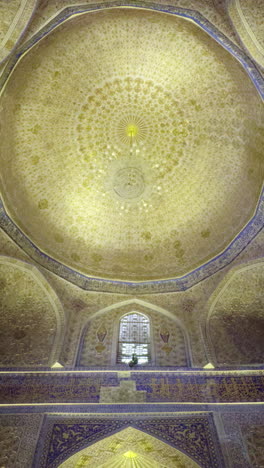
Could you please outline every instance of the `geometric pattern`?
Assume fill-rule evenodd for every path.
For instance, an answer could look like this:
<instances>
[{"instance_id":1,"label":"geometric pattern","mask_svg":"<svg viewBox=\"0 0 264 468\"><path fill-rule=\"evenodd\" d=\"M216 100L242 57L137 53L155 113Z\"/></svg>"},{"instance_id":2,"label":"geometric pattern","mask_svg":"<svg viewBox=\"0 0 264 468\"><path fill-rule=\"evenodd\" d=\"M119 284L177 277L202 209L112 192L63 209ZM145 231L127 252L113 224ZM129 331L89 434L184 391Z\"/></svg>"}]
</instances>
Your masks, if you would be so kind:
<instances>
[{"instance_id":1,"label":"geometric pattern","mask_svg":"<svg viewBox=\"0 0 264 468\"><path fill-rule=\"evenodd\" d=\"M139 430L157 438L187 454L201 466L205 468L222 468L224 464L212 416L210 413L182 414L165 415L161 413L155 416L137 415L116 415L93 416L89 415L80 417L48 416L45 421L40 436L33 467L48 468L54 468L60 465L65 459L84 448L98 441L127 427L133 427Z\"/></svg>"},{"instance_id":2,"label":"geometric pattern","mask_svg":"<svg viewBox=\"0 0 264 468\"><path fill-rule=\"evenodd\" d=\"M133 282L103 280L83 275L56 261L39 250L11 221L0 201L0 225L7 234L32 257L45 267L62 277L86 290L129 293L149 293L186 290L232 262L245 248L248 244L260 231L263 226L264 204L264 195L262 195L255 214L246 226L232 242L220 255L184 276L164 281L148 281L139 283ZM233 55L241 64L250 77L260 94L264 95L264 87L263 80L251 60L198 12L181 8L153 3L140 2L136 4L137 8L142 8L159 11L187 18L201 27L214 39ZM67 8L63 11L41 32L42 36L59 23L75 14L112 7L127 6L125 2L105 2L100 5L92 6ZM15 65L15 61L38 39L34 38L22 47L6 68L0 86L4 83L5 77Z\"/></svg>"},{"instance_id":3,"label":"geometric pattern","mask_svg":"<svg viewBox=\"0 0 264 468\"><path fill-rule=\"evenodd\" d=\"M147 372L131 372L130 377L123 376L116 371L106 372L102 371L86 372L66 372L40 373L0 374L0 400L2 404L9 404L64 403L68 404L99 403L100 399L100 393L109 391L113 388L120 392L120 382L126 385L135 387L134 394L135 399L128 398L127 391L124 391L122 402L137 401L143 391L145 403L171 402L176 403L208 403L259 402L263 401L264 391L264 371L248 371L244 375L237 371L230 371L228 375L215 371L208 372L200 371L195 372L152 370ZM114 403L115 399L110 401Z\"/></svg>"},{"instance_id":4,"label":"geometric pattern","mask_svg":"<svg viewBox=\"0 0 264 468\"><path fill-rule=\"evenodd\" d=\"M176 468L199 468L199 465L193 460L182 452L178 450L150 435L131 427L129 427L103 439L82 450L77 452L72 456L66 459L60 466L60 468L72 468L74 467L83 468L87 466L94 467L115 468L120 465L124 468L126 466L131 468L131 462L126 462L126 458L130 455L134 454L135 461L138 468Z\"/></svg>"}]
</instances>

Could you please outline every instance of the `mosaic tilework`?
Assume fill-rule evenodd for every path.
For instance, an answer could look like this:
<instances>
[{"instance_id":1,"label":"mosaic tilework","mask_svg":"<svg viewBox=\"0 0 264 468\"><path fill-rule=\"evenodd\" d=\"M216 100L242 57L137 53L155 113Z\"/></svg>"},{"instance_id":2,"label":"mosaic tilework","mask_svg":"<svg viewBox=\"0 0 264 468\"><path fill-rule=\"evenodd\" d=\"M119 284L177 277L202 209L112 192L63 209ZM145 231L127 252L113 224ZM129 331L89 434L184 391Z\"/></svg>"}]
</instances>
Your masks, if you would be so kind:
<instances>
[{"instance_id":1,"label":"mosaic tilework","mask_svg":"<svg viewBox=\"0 0 264 468\"><path fill-rule=\"evenodd\" d=\"M140 394L144 395L145 403L156 402L263 402L264 390L264 378L263 371L257 372L249 371L248 375L240 375L235 372L224 375L213 373L197 372L193 373L175 372L164 373L160 372L132 372L129 380L136 383L136 389L139 393L138 398L135 393L134 401L140 400ZM1 404L38 403L98 403L101 388L116 387L118 393L120 382L117 372L73 373L63 373L30 374L25 373L19 374L0 374L0 400ZM125 393L123 402L132 401ZM125 378L122 382L126 382Z\"/></svg>"},{"instance_id":2,"label":"mosaic tilework","mask_svg":"<svg viewBox=\"0 0 264 468\"><path fill-rule=\"evenodd\" d=\"M174 374L166 374L168 375L146 373L145 375L137 374L134 377L136 381L138 390L143 390L147 391L147 401L152 402L158 401L162 402L169 401L188 401L197 402L201 401L220 402L259 401L263 401L264 395L264 376L235 376L229 377L218 375L204 377L203 375L193 376L186 375L182 378Z\"/></svg>"},{"instance_id":3,"label":"mosaic tilework","mask_svg":"<svg viewBox=\"0 0 264 468\"><path fill-rule=\"evenodd\" d=\"M254 217L254 222L258 219L256 224L252 222L249 227L239 237L222 256L205 265L184 278L162 282L155 282L142 284L105 281L87 278L61 265L37 251L20 233L20 241L16 236L18 231L10 229L17 241L21 243L27 249L41 262L45 263L49 268L54 269L57 273L71 281L76 282L82 287L86 289L124 291L130 289L130 292L164 292L168 290L181 290L186 289L223 267L223 265L230 262L245 246L249 241L259 230L262 225L262 213L259 218ZM261 89L261 80L254 69L251 63L235 48L220 34L216 37L230 50L239 57L243 64L250 72L259 90ZM213 35L218 33L210 25L210 24L199 15L192 12L194 20L209 30ZM181 15L188 15L180 9L170 8L164 6L162 10ZM3 212L2 220L7 230L10 228L10 223ZM148 8L158 9L157 5L152 5L148 4ZM73 10L69 9L69 14Z\"/></svg>"},{"instance_id":4,"label":"mosaic tilework","mask_svg":"<svg viewBox=\"0 0 264 468\"><path fill-rule=\"evenodd\" d=\"M38 431L42 422L42 415L32 415L25 414L25 408L24 413L19 415L16 414L6 415L0 413L0 464L1 468L31 468L35 449L38 437Z\"/></svg>"},{"instance_id":5,"label":"mosaic tilework","mask_svg":"<svg viewBox=\"0 0 264 468\"><path fill-rule=\"evenodd\" d=\"M262 181L259 159L263 127L261 101L254 87L232 56L193 24L175 16L136 9L117 9L75 17L59 27L29 51L20 61L8 80L1 98L3 109L0 119L2 197L12 220L47 254L85 274L114 279L149 280L180 276L223 250L252 216L260 194ZM133 123L138 141L131 160L127 132L129 121ZM118 37L122 46L117 54L116 45ZM8 164L7 153L12 157L12 165ZM62 115L57 120L58 104ZM187 50L182 57L177 50ZM243 196L237 188L243 185ZM195 88L191 79L195 72ZM219 115L215 119L215 103ZM217 165L211 154L217 155Z\"/></svg>"},{"instance_id":6,"label":"mosaic tilework","mask_svg":"<svg viewBox=\"0 0 264 468\"><path fill-rule=\"evenodd\" d=\"M125 416L93 417L89 416L81 418L49 417L44 424L37 453L41 454L39 465L37 455L33 466L55 468L64 460L74 453L91 444L126 427L131 426L153 436L186 453L203 467L223 467L223 462L212 418L210 414L198 414L194 415L179 415L172 417L166 417L162 415L154 417L148 416Z\"/></svg>"},{"instance_id":7,"label":"mosaic tilework","mask_svg":"<svg viewBox=\"0 0 264 468\"><path fill-rule=\"evenodd\" d=\"M135 381L128 379L124 379L120 381L120 387L101 387L100 392L100 403L112 403L133 402L146 402L146 391L137 390Z\"/></svg>"},{"instance_id":8,"label":"mosaic tilework","mask_svg":"<svg viewBox=\"0 0 264 468\"><path fill-rule=\"evenodd\" d=\"M236 411L235 407L233 411L229 411L225 407L219 414L223 429L225 434L229 461L229 465L233 468L245 468L262 467L263 453L263 444L264 408L263 406L257 411L251 411L250 407L243 411Z\"/></svg>"},{"instance_id":9,"label":"mosaic tilework","mask_svg":"<svg viewBox=\"0 0 264 468\"><path fill-rule=\"evenodd\" d=\"M229 23L228 18L224 11L224 7L221 8L221 3L223 4L226 0L171 0L169 3L178 7L186 9L199 11L205 17L217 27L234 42L236 42L236 37ZM42 25L46 23L51 18L55 16L57 12L73 3L68 0L53 0L52 4L46 0L41 2L27 32L27 37L30 37L40 29ZM83 0L81 5L92 5L95 0ZM166 5L169 1L162 0L158 3Z\"/></svg>"},{"instance_id":10,"label":"mosaic tilework","mask_svg":"<svg viewBox=\"0 0 264 468\"><path fill-rule=\"evenodd\" d=\"M188 367L190 363L188 343L181 327L179 323L160 315L160 313L139 303L132 304L124 304L110 311L91 320L85 327L80 341L79 354L77 360L77 367L93 367L108 366L113 363L113 356L112 354L113 344L117 339L116 333L119 326L119 321L122 315L135 311L145 314L151 321L151 335L153 338L153 345L151 348L151 363L159 367L164 366ZM103 326L107 332L102 347L98 349L98 343L97 330ZM162 330L168 331L168 343L164 344L160 334Z\"/></svg>"},{"instance_id":11,"label":"mosaic tilework","mask_svg":"<svg viewBox=\"0 0 264 468\"><path fill-rule=\"evenodd\" d=\"M248 365L252 364L263 363L264 349L263 332L264 334L264 299L263 295L264 285L264 263L260 261L257 263L250 263L240 268L232 270L224 279L210 299L209 304L209 313L207 317L207 341L210 345L209 356L212 356L212 361L216 366L227 365Z\"/></svg>"},{"instance_id":12,"label":"mosaic tilework","mask_svg":"<svg viewBox=\"0 0 264 468\"><path fill-rule=\"evenodd\" d=\"M225 462L219 453L218 466L222 468L227 467L238 468L252 468L252 466L261 466L263 453L262 447L264 420L264 405L182 405L169 404L165 405L155 404L151 405L137 404L138 405L90 405L34 406L8 407L0 409L1 456L5 458L5 468L32 468L32 458L36 449L34 467L46 466L45 459L50 446L49 442L54 427L58 428L58 435L57 442L55 433L53 446L57 454L60 450L58 443L62 433L61 429L62 425L69 431L70 444L69 453L63 453L67 443L63 439L63 449L60 455L69 461L69 457L73 456L79 459L83 450L91 455L96 442L101 440L104 448L112 454L119 450L121 441L130 439L122 436L123 431L138 431L138 441L142 454L151 450L151 437L156 437L154 451L149 452L156 456L155 450L162 449L162 444L167 443L172 447L167 446L166 453L159 458L160 462L167 455L173 463L173 446L181 451L183 458L185 453L193 458L187 447L189 431L181 432L184 426L187 430L186 417L192 417L195 425L201 416L209 418L210 431L215 451L219 451L217 438L219 440L225 457ZM161 421L167 420L166 427L170 426L170 419L174 423L179 422L181 426L178 435L186 435L187 443L181 438L180 444L164 439L162 434L152 433L146 427L146 423L134 429L137 423L145 419L147 414L152 426L153 419ZM124 425L116 432L108 439L109 433L101 438L97 427L95 438L92 442L81 439L85 434L85 421L89 427L92 420L96 427L97 420L102 427L102 422L109 422L110 432L117 419ZM82 425L80 448L75 446L74 425ZM200 446L196 439L192 447L196 450ZM218 437L216 437L214 426L211 415L217 428ZM45 422L39 435L41 421ZM57 413L45 416L44 413ZM172 464L164 462L165 467ZM14 443L10 442L13 436ZM37 451L36 445L39 436ZM131 425L128 429L126 424Z\"/></svg>"},{"instance_id":13,"label":"mosaic tilework","mask_svg":"<svg viewBox=\"0 0 264 468\"><path fill-rule=\"evenodd\" d=\"M208 412L212 411L215 415L225 411L230 414L235 413L249 411L254 414L261 414L263 419L264 411L264 403L250 403L250 405L243 403L225 403L221 404L217 403L174 403L153 403L149 404L137 402L124 402L122 403L97 404L91 403L62 403L32 404L27 405L23 404L14 406L6 405L1 406L0 411L1 415L10 415L15 414L20 415L25 413L30 414L59 414L57 413L70 415L89 414L104 415L105 413L114 414L127 415L128 413L135 414L172 413L177 413L188 412L193 413Z\"/></svg>"},{"instance_id":14,"label":"mosaic tilework","mask_svg":"<svg viewBox=\"0 0 264 468\"><path fill-rule=\"evenodd\" d=\"M118 466L124 466L124 463L130 465L130 463L126 463L127 455L133 453L138 468L176 468L199 468L199 466L189 457L180 451L152 436L135 428L129 427L111 436L109 436L78 452L64 462L60 468L81 468L82 462L85 468L85 461L92 466L106 468L115 468Z\"/></svg>"},{"instance_id":15,"label":"mosaic tilework","mask_svg":"<svg viewBox=\"0 0 264 468\"><path fill-rule=\"evenodd\" d=\"M1 403L8 403L15 402L26 403L30 399L32 403L43 402L89 402L98 403L100 390L101 386L118 386L119 382L117 377L117 373L110 373L102 374L97 374L84 375L76 374L57 375L37 374L29 375L23 374L18 374L14 377L10 374L0 378L1 382L0 399Z\"/></svg>"},{"instance_id":16,"label":"mosaic tilework","mask_svg":"<svg viewBox=\"0 0 264 468\"><path fill-rule=\"evenodd\" d=\"M40 366L44 367L51 366L57 361L60 350L61 340L64 330L64 314L60 301L49 284L36 267L25 262L4 256L0 256L0 367L25 367L30 366L35 367Z\"/></svg>"},{"instance_id":17,"label":"mosaic tilework","mask_svg":"<svg viewBox=\"0 0 264 468\"><path fill-rule=\"evenodd\" d=\"M264 466L264 453L263 449L264 439L264 418L263 421L263 425L249 426L246 431L244 430L245 437L248 451L251 463L253 468L257 468L263 466Z\"/></svg>"},{"instance_id":18,"label":"mosaic tilework","mask_svg":"<svg viewBox=\"0 0 264 468\"><path fill-rule=\"evenodd\" d=\"M23 431L23 427L17 425L18 421L14 421L14 425L8 424L4 424L0 417L0 466L10 468L15 465L16 456L19 449L20 442Z\"/></svg>"}]
</instances>

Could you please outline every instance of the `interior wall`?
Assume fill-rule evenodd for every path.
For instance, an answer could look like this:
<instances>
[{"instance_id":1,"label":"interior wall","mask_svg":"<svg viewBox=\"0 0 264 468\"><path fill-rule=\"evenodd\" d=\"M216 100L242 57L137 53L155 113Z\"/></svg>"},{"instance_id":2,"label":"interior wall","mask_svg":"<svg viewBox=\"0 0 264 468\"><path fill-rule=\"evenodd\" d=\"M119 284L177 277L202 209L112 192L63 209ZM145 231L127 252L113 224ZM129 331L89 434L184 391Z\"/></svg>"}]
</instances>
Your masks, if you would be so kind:
<instances>
[{"instance_id":1,"label":"interior wall","mask_svg":"<svg viewBox=\"0 0 264 468\"><path fill-rule=\"evenodd\" d=\"M50 287L46 280L34 266L11 258L0 256L0 367L28 367L51 366L58 358L64 324L62 307L57 297Z\"/></svg>"},{"instance_id":2,"label":"interior wall","mask_svg":"<svg viewBox=\"0 0 264 468\"><path fill-rule=\"evenodd\" d=\"M84 329L82 338L80 344L79 356L77 360L77 366L86 367L95 366L95 367L115 365L116 363L119 323L122 316L127 313L134 312L144 313L150 319L151 335L151 341L150 345L151 357L150 365L163 366L172 366L187 367L190 363L188 344L186 335L183 330L178 321L172 319L157 311L154 305L147 307L139 303L131 303L126 305L120 306L120 304L112 305L111 309L99 314L88 322Z\"/></svg>"},{"instance_id":3,"label":"interior wall","mask_svg":"<svg viewBox=\"0 0 264 468\"><path fill-rule=\"evenodd\" d=\"M228 266L188 291L168 294L154 294L144 298L152 301L155 306L163 307L180 320L189 333L194 366L203 366L208 356L216 356L214 362L220 366L228 363L240 365L251 352L256 356L256 342L260 345L259 336L263 322L259 307L253 309L254 300L249 301L246 309L241 315L239 291L248 290L250 284L259 284L257 276L253 282L248 276L237 292L238 302L233 302L230 295L223 296L212 309L212 315L208 316L208 306L224 285L223 281L231 267ZM56 324L54 307L47 304L47 295L32 295L32 291L37 290L39 285L26 271L24 275L17 275L11 268L7 276L7 268L0 278L1 309L0 322L0 356L3 366L38 365L46 366L53 350L54 361L59 354L61 340L55 333ZM91 413L94 409L85 407L86 414L75 421L76 414L51 415L51 406L38 408L28 405L18 409L13 407L1 408L0 421L0 466L7 468L23 468L47 466L44 461L41 465L33 462L34 455L41 457L44 447L48 448L53 436L53 447L72 448L77 441L95 437L95 422ZM214 451L214 443L207 443L207 439L199 429L203 418L209 414L216 420L217 437L225 456L225 463L219 463L218 468L247 468L264 466L263 453L264 422L262 408L260 404L219 406L215 404L208 413L208 405L185 407L186 414L197 419L195 427L192 420L188 428L181 419L182 431L175 431L183 445L187 443L192 454L206 454L206 449ZM63 307L64 313L68 318L66 333L60 359L67 367L73 365L82 330L89 319L91 328L87 327L88 343L88 356L99 342L97 335L98 328L104 327L103 316L93 316L97 311L110 306L119 301L132 299L132 295L93 293L78 288L41 267L1 231L0 236L0 253L32 263L45 279L48 291L56 291L56 295ZM225 34L238 44L237 36L224 14L217 13L213 5L219 5L219 12L224 13L223 3L229 0L174 0L170 3L186 8L199 10ZM56 13L75 0L41 0L25 37L29 38ZM262 257L264 233L262 231L232 263L232 267ZM16 307L9 307L22 282L26 285L23 297L18 294ZM103 421L102 430L117 430L118 424L111 421L112 414L107 422ZM208 317L208 335L199 333L205 316ZM160 413L159 417L173 435L173 428L165 422L168 415ZM107 448L114 453L120 442L117 435L115 444ZM264 6L262 0L249 0L248 5L252 4ZM58 328L63 336L64 323L62 318ZM167 318L164 322L175 327L176 322ZM213 464L205 460L203 465L212 468ZM246 12L248 25L251 12L250 8ZM160 340L158 324L155 339ZM252 328L245 313L252 317ZM62 307L58 304L59 316L63 314ZM238 340L234 339L234 332L238 329ZM233 392L232 385L227 385L227 391ZM71 404L63 411L73 411ZM107 331L104 346L111 334ZM62 412L62 406L57 406L57 413ZM207 357L204 345L208 346L209 353ZM160 324L160 317L158 313L156 323ZM82 459L82 466L90 460ZM110 329L114 330L114 323L110 323ZM146 444L146 454L151 448ZM82 412L84 407L73 410ZM84 4L94 0L83 0ZM23 323L17 317L23 317ZM159 347L164 345L159 340ZM117 320L119 312L115 311ZM11 281L7 285L6 278ZM251 395L249 384L248 391Z\"/></svg>"},{"instance_id":4,"label":"interior wall","mask_svg":"<svg viewBox=\"0 0 264 468\"><path fill-rule=\"evenodd\" d=\"M212 358L216 366L220 366L237 365L235 366L262 364L264 353L264 343L263 339L264 329L264 299L263 295L264 285L264 262L246 264L241 268L235 269L229 273L214 293L209 303L211 304L207 321L207 337Z\"/></svg>"},{"instance_id":5,"label":"interior wall","mask_svg":"<svg viewBox=\"0 0 264 468\"><path fill-rule=\"evenodd\" d=\"M75 463L81 462L84 467L91 462L91 456L104 455L104 451L97 450L94 454L89 447L81 452L78 448L78 440L81 440L81 447L89 445L89 441L96 440L96 436L92 429L97 422L97 430L100 429L106 433L111 430L116 432L107 443L107 435L100 439L103 450L107 448L107 453L122 453L122 445L128 441L127 434L117 433L118 421L114 422L115 414L107 416L101 423L101 429L98 424L103 416L87 414L82 417L68 414L61 415L27 414L0 414L0 446L1 450L0 463L7 468L46 467L47 463L36 464L43 454L44 444L46 453L52 439L53 447L60 449L61 453L67 449L66 439L63 439L63 432L70 437L72 447L71 454ZM222 405L221 409L211 413L200 413L189 415L191 432L197 436L193 439L188 438L188 417L179 413L174 413L177 422L177 418L182 429L178 433L178 439L184 452L192 456L196 453L201 455L208 445L208 431L205 438L202 432L204 428L203 423L204 418L213 415L217 436L225 461L218 468L225 466L229 468L246 468L261 467L263 463L263 413L260 408L253 405L238 408ZM169 462L175 463L183 463L187 457L180 452L175 455L173 446L168 448L167 452L159 450L165 442L158 441L154 444L151 436L141 433L132 438L142 453L158 455L160 461L172 456ZM70 458L65 462L65 466L69 466ZM213 450L212 438L211 440L210 450ZM133 436L134 431L130 431L129 437ZM122 415L119 416L122 423ZM141 419L145 418L141 414ZM207 466L205 462L202 466Z\"/></svg>"},{"instance_id":6,"label":"interior wall","mask_svg":"<svg viewBox=\"0 0 264 468\"><path fill-rule=\"evenodd\" d=\"M201 325L206 322L212 301L222 288L229 272L234 268L241 268L249 262L257 261L263 251L264 232L261 232L232 264L233 268L230 266L217 273L189 290L178 293L143 295L137 298L169 312L170 316L179 320L188 333L192 358L193 367L202 367L210 361L212 352L209 346L206 334L201 332ZM81 333L86 323L99 311L122 301L135 300L135 296L128 295L97 293L83 290L62 279L42 268L38 268L39 274L47 280L46 284L51 286L60 307L61 312L67 320L65 328L65 335L61 353L58 359L64 366L71 367L75 364ZM2 231L0 238L0 248L4 255L15 261L20 259L27 264L31 261L31 267L36 269L34 261L30 258ZM63 325L61 334L64 335ZM221 366L221 360L217 364Z\"/></svg>"}]
</instances>

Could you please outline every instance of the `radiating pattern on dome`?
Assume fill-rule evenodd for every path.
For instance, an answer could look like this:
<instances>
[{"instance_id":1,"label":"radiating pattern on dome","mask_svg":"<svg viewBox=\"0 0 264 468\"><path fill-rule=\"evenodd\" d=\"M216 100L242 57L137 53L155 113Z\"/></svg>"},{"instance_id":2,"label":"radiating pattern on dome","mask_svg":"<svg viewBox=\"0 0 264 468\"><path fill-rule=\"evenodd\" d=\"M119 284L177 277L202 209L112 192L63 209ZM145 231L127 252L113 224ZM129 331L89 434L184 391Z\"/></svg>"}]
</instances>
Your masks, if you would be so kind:
<instances>
[{"instance_id":1,"label":"radiating pattern on dome","mask_svg":"<svg viewBox=\"0 0 264 468\"><path fill-rule=\"evenodd\" d=\"M103 468L157 468L199 468L198 464L184 453L159 440L152 436L134 428L129 427L101 440L82 450L74 454L61 464L58 468L85 468L91 466Z\"/></svg>"},{"instance_id":2,"label":"radiating pattern on dome","mask_svg":"<svg viewBox=\"0 0 264 468\"><path fill-rule=\"evenodd\" d=\"M56 259L85 274L112 279L152 280L183 275L222 251L253 215L260 193L262 181L263 113L261 101L253 85L239 64L223 49L195 25L180 18L148 11L116 9L112 11L91 13L74 18L59 27L24 56L12 74L1 98L2 111L0 115L1 135L2 196L9 215L40 249Z\"/></svg>"}]
</instances>

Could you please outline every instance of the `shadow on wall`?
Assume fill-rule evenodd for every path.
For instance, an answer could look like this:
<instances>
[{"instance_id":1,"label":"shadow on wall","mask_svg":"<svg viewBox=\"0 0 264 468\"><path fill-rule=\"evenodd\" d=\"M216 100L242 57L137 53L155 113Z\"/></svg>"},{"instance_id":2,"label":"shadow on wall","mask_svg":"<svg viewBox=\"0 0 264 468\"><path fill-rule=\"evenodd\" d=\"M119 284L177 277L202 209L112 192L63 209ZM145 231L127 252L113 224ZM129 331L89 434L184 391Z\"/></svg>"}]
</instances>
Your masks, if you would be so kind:
<instances>
[{"instance_id":1,"label":"shadow on wall","mask_svg":"<svg viewBox=\"0 0 264 468\"><path fill-rule=\"evenodd\" d=\"M233 366L254 365L263 364L264 350L264 297L263 293L264 289L264 262L248 264L241 268L231 271L222 282L210 301L210 307L206 327L207 340L212 361L217 366Z\"/></svg>"}]
</instances>

